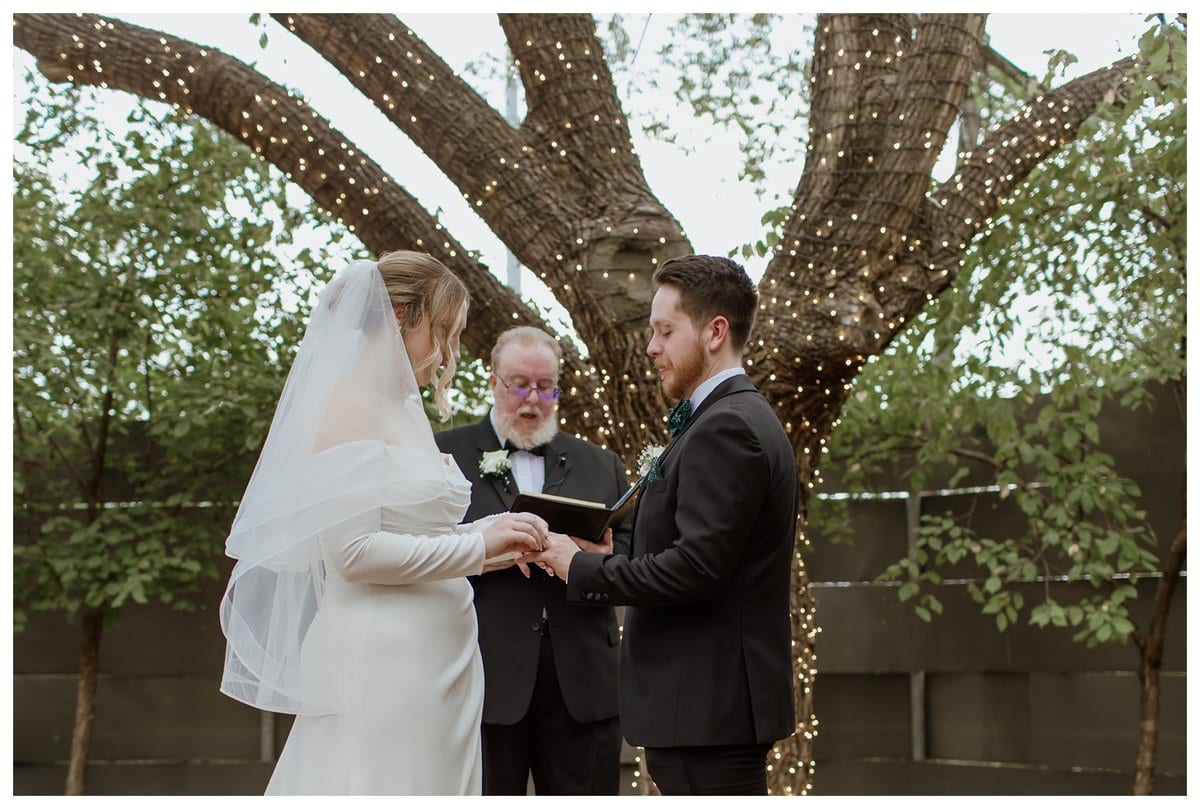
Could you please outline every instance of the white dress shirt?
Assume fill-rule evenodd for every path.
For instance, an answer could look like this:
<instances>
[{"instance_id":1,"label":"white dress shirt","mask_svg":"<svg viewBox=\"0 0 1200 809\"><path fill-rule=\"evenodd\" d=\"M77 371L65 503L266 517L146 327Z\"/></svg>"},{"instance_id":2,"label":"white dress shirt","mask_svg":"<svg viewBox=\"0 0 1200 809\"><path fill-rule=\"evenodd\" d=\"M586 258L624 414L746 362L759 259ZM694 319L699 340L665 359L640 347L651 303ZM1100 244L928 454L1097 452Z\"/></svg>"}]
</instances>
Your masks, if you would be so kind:
<instances>
[{"instance_id":1,"label":"white dress shirt","mask_svg":"<svg viewBox=\"0 0 1200 809\"><path fill-rule=\"evenodd\" d=\"M693 413L697 410L710 393L724 381L737 375L746 373L744 369L739 366L722 371L709 378L699 385L690 397Z\"/></svg>"},{"instance_id":2,"label":"white dress shirt","mask_svg":"<svg viewBox=\"0 0 1200 809\"><path fill-rule=\"evenodd\" d=\"M544 458L523 450L515 450L508 455L513 476L519 491L541 493L545 482L545 473ZM501 447L505 444L506 439L499 433L494 407L489 413L489 418Z\"/></svg>"}]
</instances>

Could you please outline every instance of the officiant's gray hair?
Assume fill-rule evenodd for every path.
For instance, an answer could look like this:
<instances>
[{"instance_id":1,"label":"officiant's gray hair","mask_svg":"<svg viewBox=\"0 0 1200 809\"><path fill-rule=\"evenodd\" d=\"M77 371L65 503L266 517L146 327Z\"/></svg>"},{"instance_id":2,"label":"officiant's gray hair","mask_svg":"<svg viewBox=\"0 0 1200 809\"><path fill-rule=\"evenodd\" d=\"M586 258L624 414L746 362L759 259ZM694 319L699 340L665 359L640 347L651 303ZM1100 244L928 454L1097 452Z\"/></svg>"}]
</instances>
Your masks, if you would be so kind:
<instances>
[{"instance_id":1,"label":"officiant's gray hair","mask_svg":"<svg viewBox=\"0 0 1200 809\"><path fill-rule=\"evenodd\" d=\"M504 348L511 344L517 343L528 346L543 346L549 348L557 361L562 362L562 349L558 340L544 330L530 326L517 326L508 329L500 334L493 347L491 354L491 367L493 371L497 368L498 361Z\"/></svg>"}]
</instances>

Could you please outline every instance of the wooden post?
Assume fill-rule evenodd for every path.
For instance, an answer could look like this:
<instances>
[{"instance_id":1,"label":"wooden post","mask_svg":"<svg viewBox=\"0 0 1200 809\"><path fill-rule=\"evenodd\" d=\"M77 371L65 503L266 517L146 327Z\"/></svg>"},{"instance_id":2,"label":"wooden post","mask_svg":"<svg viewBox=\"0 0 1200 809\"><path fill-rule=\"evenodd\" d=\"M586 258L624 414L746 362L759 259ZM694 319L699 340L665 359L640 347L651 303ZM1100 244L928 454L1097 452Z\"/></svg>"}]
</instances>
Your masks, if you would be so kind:
<instances>
[{"instance_id":1,"label":"wooden post","mask_svg":"<svg viewBox=\"0 0 1200 809\"><path fill-rule=\"evenodd\" d=\"M927 754L926 743L927 739L926 720L926 672L922 670L910 672L910 735L911 757L914 762L925 760ZM906 501L906 522L907 548L911 552L916 544L921 512L921 493L910 491Z\"/></svg>"}]
</instances>

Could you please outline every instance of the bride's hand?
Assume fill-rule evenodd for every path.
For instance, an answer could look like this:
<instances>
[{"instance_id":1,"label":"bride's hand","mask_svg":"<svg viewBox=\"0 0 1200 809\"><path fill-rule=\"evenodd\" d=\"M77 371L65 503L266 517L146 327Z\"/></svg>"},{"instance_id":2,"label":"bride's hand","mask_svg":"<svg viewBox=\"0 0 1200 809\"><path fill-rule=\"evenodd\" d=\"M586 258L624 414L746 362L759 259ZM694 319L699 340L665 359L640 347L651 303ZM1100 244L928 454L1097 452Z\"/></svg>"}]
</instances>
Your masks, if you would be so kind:
<instances>
[{"instance_id":1,"label":"bride's hand","mask_svg":"<svg viewBox=\"0 0 1200 809\"><path fill-rule=\"evenodd\" d=\"M515 565L520 571L525 578L530 579L530 569L527 563L517 561L515 557L509 558L502 557L501 560L489 563L485 562L482 572L483 574L507 569Z\"/></svg>"},{"instance_id":2,"label":"bride's hand","mask_svg":"<svg viewBox=\"0 0 1200 809\"><path fill-rule=\"evenodd\" d=\"M530 552L544 549L548 526L543 519L534 514L521 512L502 514L484 530L483 535L485 545L486 557L490 558L499 556L504 553L513 551Z\"/></svg>"}]
</instances>

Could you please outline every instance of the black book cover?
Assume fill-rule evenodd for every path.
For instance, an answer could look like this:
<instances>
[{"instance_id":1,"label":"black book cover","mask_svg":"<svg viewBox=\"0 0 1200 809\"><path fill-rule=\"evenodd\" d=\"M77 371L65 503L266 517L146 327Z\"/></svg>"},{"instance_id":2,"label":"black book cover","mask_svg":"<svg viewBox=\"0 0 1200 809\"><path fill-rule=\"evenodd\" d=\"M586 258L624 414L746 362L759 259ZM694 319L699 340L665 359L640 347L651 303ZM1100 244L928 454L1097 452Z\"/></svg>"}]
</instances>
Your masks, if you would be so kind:
<instances>
[{"instance_id":1,"label":"black book cover","mask_svg":"<svg viewBox=\"0 0 1200 809\"><path fill-rule=\"evenodd\" d=\"M536 514L546 520L551 531L594 542L600 541L606 528L614 526L627 518L636 502L636 495L644 479L640 479L611 507L607 507L602 503L546 494L528 492L518 494L511 508L511 512L528 512Z\"/></svg>"}]
</instances>

